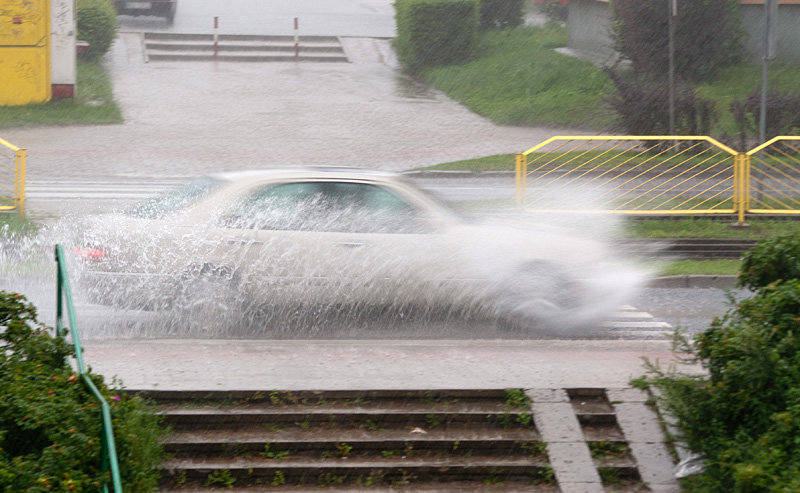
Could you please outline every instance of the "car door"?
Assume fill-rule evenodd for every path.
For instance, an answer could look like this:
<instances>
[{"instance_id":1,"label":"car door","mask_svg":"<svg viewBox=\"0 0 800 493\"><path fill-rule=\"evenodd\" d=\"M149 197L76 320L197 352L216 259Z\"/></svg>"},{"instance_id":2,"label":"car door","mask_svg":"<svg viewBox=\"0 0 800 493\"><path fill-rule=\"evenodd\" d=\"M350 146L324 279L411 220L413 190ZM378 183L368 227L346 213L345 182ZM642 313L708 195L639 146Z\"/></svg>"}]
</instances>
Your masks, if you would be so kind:
<instances>
[{"instance_id":1,"label":"car door","mask_svg":"<svg viewBox=\"0 0 800 493\"><path fill-rule=\"evenodd\" d=\"M254 229L257 248L250 249L249 270L246 276L248 290L263 302L286 303L345 304L360 303L381 304L413 301L425 297L419 288L425 277L425 265L436 242L435 225L422 208L391 188L379 184L349 180L306 180L255 186L244 195L224 220L232 227Z\"/></svg>"}]
</instances>

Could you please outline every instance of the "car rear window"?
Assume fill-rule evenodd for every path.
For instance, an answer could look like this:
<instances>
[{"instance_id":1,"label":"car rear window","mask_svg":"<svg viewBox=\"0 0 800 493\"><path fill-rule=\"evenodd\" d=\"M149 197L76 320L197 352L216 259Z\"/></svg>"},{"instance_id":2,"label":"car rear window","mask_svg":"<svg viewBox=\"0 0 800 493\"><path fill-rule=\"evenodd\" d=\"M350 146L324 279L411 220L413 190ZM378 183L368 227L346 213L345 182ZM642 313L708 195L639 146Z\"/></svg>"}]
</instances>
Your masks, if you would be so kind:
<instances>
[{"instance_id":1,"label":"car rear window","mask_svg":"<svg viewBox=\"0 0 800 493\"><path fill-rule=\"evenodd\" d=\"M208 177L203 177L159 195L146 200L127 210L125 214L145 219L160 219L182 211L190 207L222 185L224 181Z\"/></svg>"}]
</instances>

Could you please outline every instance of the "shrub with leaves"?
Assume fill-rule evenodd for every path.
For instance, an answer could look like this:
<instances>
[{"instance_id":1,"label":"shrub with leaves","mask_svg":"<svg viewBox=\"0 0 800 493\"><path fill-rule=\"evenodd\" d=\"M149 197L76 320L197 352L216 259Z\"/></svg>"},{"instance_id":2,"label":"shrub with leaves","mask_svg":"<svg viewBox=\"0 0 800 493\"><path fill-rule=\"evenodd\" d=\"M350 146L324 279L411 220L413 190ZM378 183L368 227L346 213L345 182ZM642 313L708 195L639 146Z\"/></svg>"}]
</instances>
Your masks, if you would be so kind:
<instances>
[{"instance_id":1,"label":"shrub with leaves","mask_svg":"<svg viewBox=\"0 0 800 493\"><path fill-rule=\"evenodd\" d=\"M106 54L110 48L116 35L117 28L116 19L116 11L110 0L78 0L76 13L77 21L77 33L78 39L89 42L89 49L85 56L91 60L95 60Z\"/></svg>"},{"instance_id":2,"label":"shrub with leaves","mask_svg":"<svg viewBox=\"0 0 800 493\"><path fill-rule=\"evenodd\" d=\"M755 291L781 280L800 279L800 235L795 234L781 236L760 242L750 250L745 253L738 281L739 286L748 288Z\"/></svg>"},{"instance_id":3,"label":"shrub with leaves","mask_svg":"<svg viewBox=\"0 0 800 493\"><path fill-rule=\"evenodd\" d=\"M665 81L655 81L645 77L613 69L607 69L606 72L617 90L604 100L618 114L618 124L623 132L634 135L665 135L669 133L669 100ZM685 84L678 84L675 97L675 132L680 135L709 135L715 115L713 101L699 98L691 87Z\"/></svg>"},{"instance_id":4,"label":"shrub with leaves","mask_svg":"<svg viewBox=\"0 0 800 493\"><path fill-rule=\"evenodd\" d=\"M791 258L790 251L798 251L798 237L769 241L757 247L757 254L745 262L739 284L758 290L752 298L741 301L722 318L714 321L710 328L696 337L693 346L684 339L682 349L707 370L707 376L693 377L649 365L648 382L663 390L662 402L666 410L676 418L681 437L691 449L704 457L705 473L689 479L688 491L729 492L800 491L800 397L800 257ZM770 274L762 278L754 273L762 268Z\"/></svg>"},{"instance_id":5,"label":"shrub with leaves","mask_svg":"<svg viewBox=\"0 0 800 493\"><path fill-rule=\"evenodd\" d=\"M743 55L741 20L737 0L677 0L677 15L674 19L675 72L678 77L691 81L705 80L713 76L719 68L731 65L741 60ZM666 77L668 69L668 1L614 0L613 4L613 35L617 51L630 61L635 72L653 77Z\"/></svg>"},{"instance_id":6,"label":"shrub with leaves","mask_svg":"<svg viewBox=\"0 0 800 493\"><path fill-rule=\"evenodd\" d=\"M783 93L769 92L766 98L766 112L765 133L767 139L780 135L796 135L800 130L800 92L792 93ZM761 104L761 89L757 88L744 99L731 102L730 109L738 128L739 146L744 149L748 147L748 142L753 141L759 137L759 131Z\"/></svg>"},{"instance_id":7,"label":"shrub with leaves","mask_svg":"<svg viewBox=\"0 0 800 493\"><path fill-rule=\"evenodd\" d=\"M35 309L22 295L0 291L0 424L0 491L99 491L103 483L110 479L110 474L101 472L101 422L100 405L65 359L74 354L73 348L61 339L52 335L53 330L37 322ZM159 467L163 453L157 438L164 432L159 420L148 408L142 400L111 389L103 383L103 377L90 373L90 378L110 404L124 491L154 491L157 487Z\"/></svg>"},{"instance_id":8,"label":"shrub with leaves","mask_svg":"<svg viewBox=\"0 0 800 493\"><path fill-rule=\"evenodd\" d=\"M399 59L407 69L414 73L418 72L421 68L464 62L471 56L476 42L479 19L477 0L397 0L395 4L397 29L398 34L394 41Z\"/></svg>"}]
</instances>

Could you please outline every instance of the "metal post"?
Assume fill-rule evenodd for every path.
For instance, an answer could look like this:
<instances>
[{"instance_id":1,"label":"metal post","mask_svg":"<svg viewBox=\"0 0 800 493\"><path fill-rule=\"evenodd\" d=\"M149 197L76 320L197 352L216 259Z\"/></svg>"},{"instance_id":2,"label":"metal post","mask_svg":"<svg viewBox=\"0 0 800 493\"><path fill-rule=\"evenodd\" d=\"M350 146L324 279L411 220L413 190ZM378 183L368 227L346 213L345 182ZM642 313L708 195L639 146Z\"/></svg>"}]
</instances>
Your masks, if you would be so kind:
<instances>
[{"instance_id":1,"label":"metal post","mask_svg":"<svg viewBox=\"0 0 800 493\"><path fill-rule=\"evenodd\" d=\"M214 31L213 36L214 54L214 58L216 62L216 60L218 56L218 18L216 15L214 18Z\"/></svg>"},{"instance_id":2,"label":"metal post","mask_svg":"<svg viewBox=\"0 0 800 493\"><path fill-rule=\"evenodd\" d=\"M299 36L298 32L299 26L299 21L296 16L294 19L294 51L295 61L297 62L299 58Z\"/></svg>"},{"instance_id":3,"label":"metal post","mask_svg":"<svg viewBox=\"0 0 800 493\"><path fill-rule=\"evenodd\" d=\"M668 0L668 40L669 66L668 70L669 102L669 135L675 135L675 99L674 66L674 50L675 20L674 18L677 14L677 0Z\"/></svg>"}]
</instances>

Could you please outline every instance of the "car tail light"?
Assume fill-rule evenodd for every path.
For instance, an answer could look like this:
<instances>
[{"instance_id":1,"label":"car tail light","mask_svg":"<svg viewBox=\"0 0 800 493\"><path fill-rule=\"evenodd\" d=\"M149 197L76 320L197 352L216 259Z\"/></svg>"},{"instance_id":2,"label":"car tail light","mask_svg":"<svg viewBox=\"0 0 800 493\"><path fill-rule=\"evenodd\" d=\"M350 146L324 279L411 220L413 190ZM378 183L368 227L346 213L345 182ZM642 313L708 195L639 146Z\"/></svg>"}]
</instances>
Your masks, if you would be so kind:
<instances>
[{"instance_id":1,"label":"car tail light","mask_svg":"<svg viewBox=\"0 0 800 493\"><path fill-rule=\"evenodd\" d=\"M107 257L107 253L102 249L98 247L91 247L86 246L82 247L77 247L74 252L81 258L85 260L96 261L102 261Z\"/></svg>"}]
</instances>

